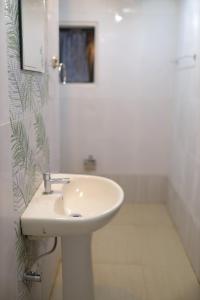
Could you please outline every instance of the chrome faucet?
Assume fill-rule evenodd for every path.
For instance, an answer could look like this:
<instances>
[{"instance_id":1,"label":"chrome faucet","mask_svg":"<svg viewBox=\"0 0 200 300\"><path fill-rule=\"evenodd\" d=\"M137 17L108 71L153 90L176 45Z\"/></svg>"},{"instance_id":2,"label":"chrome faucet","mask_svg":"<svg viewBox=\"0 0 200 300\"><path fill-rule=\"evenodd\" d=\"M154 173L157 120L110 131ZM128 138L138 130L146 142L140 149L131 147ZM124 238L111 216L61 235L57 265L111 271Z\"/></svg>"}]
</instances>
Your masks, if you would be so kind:
<instances>
[{"instance_id":1,"label":"chrome faucet","mask_svg":"<svg viewBox=\"0 0 200 300\"><path fill-rule=\"evenodd\" d=\"M70 183L70 179L68 178L51 178L51 174L48 172L47 172L43 174L44 186L44 194L50 194L54 191L51 190L51 185L54 184L66 184Z\"/></svg>"}]
</instances>

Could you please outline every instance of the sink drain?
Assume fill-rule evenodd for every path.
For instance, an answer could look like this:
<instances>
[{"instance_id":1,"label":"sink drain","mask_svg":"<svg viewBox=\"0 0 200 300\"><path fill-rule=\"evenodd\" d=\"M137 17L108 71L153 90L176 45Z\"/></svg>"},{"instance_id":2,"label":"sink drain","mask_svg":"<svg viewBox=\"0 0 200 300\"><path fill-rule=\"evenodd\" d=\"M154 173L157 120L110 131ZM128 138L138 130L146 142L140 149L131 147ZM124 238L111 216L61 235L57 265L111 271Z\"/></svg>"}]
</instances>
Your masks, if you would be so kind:
<instances>
[{"instance_id":1,"label":"sink drain","mask_svg":"<svg viewBox=\"0 0 200 300\"><path fill-rule=\"evenodd\" d=\"M79 218L83 216L79 213L71 213L70 216L75 218Z\"/></svg>"}]
</instances>

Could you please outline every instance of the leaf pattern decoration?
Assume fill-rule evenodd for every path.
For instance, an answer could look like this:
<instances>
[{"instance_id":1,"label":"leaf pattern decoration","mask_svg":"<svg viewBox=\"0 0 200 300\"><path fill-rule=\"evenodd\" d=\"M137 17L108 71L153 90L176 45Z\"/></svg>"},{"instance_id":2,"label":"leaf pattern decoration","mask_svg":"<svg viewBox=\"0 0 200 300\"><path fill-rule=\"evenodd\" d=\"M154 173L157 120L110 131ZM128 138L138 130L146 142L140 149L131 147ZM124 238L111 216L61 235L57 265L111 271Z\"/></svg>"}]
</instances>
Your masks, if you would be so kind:
<instances>
[{"instance_id":1,"label":"leaf pattern decoration","mask_svg":"<svg viewBox=\"0 0 200 300\"><path fill-rule=\"evenodd\" d=\"M8 45L8 49L12 57L13 55L18 61L20 57L19 44L20 46L19 39L19 27L18 29L19 22L18 3L18 1L16 0L15 1L11 0L6 0L5 3L5 15L7 19L7 34L8 40L7 38Z\"/></svg>"},{"instance_id":2,"label":"leaf pattern decoration","mask_svg":"<svg viewBox=\"0 0 200 300\"><path fill-rule=\"evenodd\" d=\"M46 171L43 169L48 169L49 159L49 145L48 138L46 132L46 128L44 122L43 117L41 113L37 113L36 115L35 113L35 121L34 125L36 138L36 145L37 153L43 156L43 163L39 162L39 166L40 165L43 172ZM44 163L44 159L45 157L45 161Z\"/></svg>"},{"instance_id":3,"label":"leaf pattern decoration","mask_svg":"<svg viewBox=\"0 0 200 300\"><path fill-rule=\"evenodd\" d=\"M33 155L29 145L29 139L26 133L26 130L24 125L22 121L14 122L13 123L12 118L10 121L12 133L11 138L12 147L13 163L13 167L23 168L27 169L33 159L32 157Z\"/></svg>"},{"instance_id":4,"label":"leaf pattern decoration","mask_svg":"<svg viewBox=\"0 0 200 300\"><path fill-rule=\"evenodd\" d=\"M25 238L21 233L21 228L19 223L15 222L15 227L16 241L16 252L18 260L18 274L20 274L24 271L24 267L28 262L28 256L26 247L24 247L25 243Z\"/></svg>"},{"instance_id":5,"label":"leaf pattern decoration","mask_svg":"<svg viewBox=\"0 0 200 300\"><path fill-rule=\"evenodd\" d=\"M24 238L21 232L20 223L20 216L29 203L42 179L41 172L48 168L49 160L49 146L43 114L44 109L48 102L48 73L42 74L35 72L21 70L20 59L20 45L18 0L4 0L5 6L5 11L7 35L8 57L8 83L11 136L12 163L13 183L13 207L16 221L13 225L15 230L16 244L17 274L17 300L31 300L30 291L24 283L22 278L29 261L29 254L31 251L31 243Z\"/></svg>"}]
</instances>

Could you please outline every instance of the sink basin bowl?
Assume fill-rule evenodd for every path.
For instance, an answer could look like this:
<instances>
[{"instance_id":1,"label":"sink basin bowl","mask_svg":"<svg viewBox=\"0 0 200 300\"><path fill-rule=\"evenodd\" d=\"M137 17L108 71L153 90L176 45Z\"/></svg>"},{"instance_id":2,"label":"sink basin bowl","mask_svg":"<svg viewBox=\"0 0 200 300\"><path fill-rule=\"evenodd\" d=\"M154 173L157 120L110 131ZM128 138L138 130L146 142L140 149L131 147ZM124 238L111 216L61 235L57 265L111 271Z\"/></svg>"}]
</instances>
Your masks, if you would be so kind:
<instances>
[{"instance_id":1,"label":"sink basin bowl","mask_svg":"<svg viewBox=\"0 0 200 300\"><path fill-rule=\"evenodd\" d=\"M120 186L112 180L103 177L80 175L53 174L52 177L64 178L66 177L70 178L70 184L52 184L52 194L44 195L44 187L42 183L30 203L21 217L21 223L23 235L42 237L61 236L62 256L63 288L63 300L94 300L93 276L91 254L91 244L92 232L107 224L112 217L116 214L123 202L124 194Z\"/></svg>"},{"instance_id":2,"label":"sink basin bowl","mask_svg":"<svg viewBox=\"0 0 200 300\"><path fill-rule=\"evenodd\" d=\"M55 178L70 177L70 184L62 184L52 185L53 194L43 195L44 188L42 183L25 211L21 217L22 233L26 235L45 237L56 236L64 236L68 235L89 233L98 229L105 225L116 214L123 202L123 192L120 186L111 180L103 177L82 175L55 174L51 176Z\"/></svg>"}]
</instances>

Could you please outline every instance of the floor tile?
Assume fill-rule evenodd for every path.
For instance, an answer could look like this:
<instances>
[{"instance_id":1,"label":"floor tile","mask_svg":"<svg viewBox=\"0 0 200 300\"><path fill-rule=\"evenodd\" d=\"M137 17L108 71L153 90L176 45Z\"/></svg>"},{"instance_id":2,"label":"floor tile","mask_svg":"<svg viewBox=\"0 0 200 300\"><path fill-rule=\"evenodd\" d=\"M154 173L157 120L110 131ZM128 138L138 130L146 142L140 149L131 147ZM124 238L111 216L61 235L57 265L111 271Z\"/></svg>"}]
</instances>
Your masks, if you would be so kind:
<instances>
[{"instance_id":1,"label":"floor tile","mask_svg":"<svg viewBox=\"0 0 200 300\"><path fill-rule=\"evenodd\" d=\"M127 263L137 264L141 264L142 262L141 250L143 241L139 231L137 227L131 226L123 226L118 225L100 230L94 234L93 239L92 247L93 251L93 259L94 263L100 263L117 264L122 263L129 264Z\"/></svg>"},{"instance_id":2,"label":"floor tile","mask_svg":"<svg viewBox=\"0 0 200 300\"><path fill-rule=\"evenodd\" d=\"M116 218L107 226L96 232L93 236L93 241L92 246L93 256L95 287L95 300L200 300L200 287L198 283L180 240L178 235L169 217L166 209L164 205L134 204L125 204ZM60 271L56 282L53 296L50 300L62 300L62 276Z\"/></svg>"},{"instance_id":3,"label":"floor tile","mask_svg":"<svg viewBox=\"0 0 200 300\"><path fill-rule=\"evenodd\" d=\"M170 266L175 269L181 265L187 266L190 265L182 245L178 236L174 228L164 227L152 227L142 227L138 228L138 233L143 243L140 249L141 250L142 262L143 265Z\"/></svg>"},{"instance_id":4,"label":"floor tile","mask_svg":"<svg viewBox=\"0 0 200 300\"><path fill-rule=\"evenodd\" d=\"M179 266L176 270L172 268L168 267L158 267L153 266L149 267L144 267L144 275L147 293L147 299L150 300L200 300L200 288L196 278L192 272L191 268L187 268Z\"/></svg>"},{"instance_id":5,"label":"floor tile","mask_svg":"<svg viewBox=\"0 0 200 300\"><path fill-rule=\"evenodd\" d=\"M146 293L142 267L138 266L126 265L106 265L98 264L94 266L95 282L95 300L146 300Z\"/></svg>"},{"instance_id":6,"label":"floor tile","mask_svg":"<svg viewBox=\"0 0 200 300\"><path fill-rule=\"evenodd\" d=\"M114 218L108 225L143 225L141 226L150 225L171 226L173 226L169 215L165 207L165 205L159 204L126 204L121 207L121 208L118 214Z\"/></svg>"}]
</instances>

